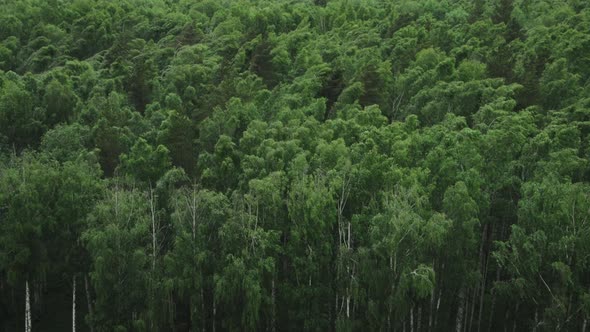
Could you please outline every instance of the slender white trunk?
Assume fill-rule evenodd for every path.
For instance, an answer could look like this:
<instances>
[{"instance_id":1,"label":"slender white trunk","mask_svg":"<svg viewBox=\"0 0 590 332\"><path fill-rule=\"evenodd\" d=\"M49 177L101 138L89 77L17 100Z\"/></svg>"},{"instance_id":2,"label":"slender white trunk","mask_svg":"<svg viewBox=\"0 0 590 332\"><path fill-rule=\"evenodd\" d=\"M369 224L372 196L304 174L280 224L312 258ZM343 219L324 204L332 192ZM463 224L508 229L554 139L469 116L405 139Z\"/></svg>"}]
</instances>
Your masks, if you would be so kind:
<instances>
[{"instance_id":1,"label":"slender white trunk","mask_svg":"<svg viewBox=\"0 0 590 332\"><path fill-rule=\"evenodd\" d=\"M92 308L91 297L89 289L88 280L87 275L84 275L84 279L86 295L87 304L88 308L88 312L91 317L93 316L93 312ZM93 332L94 331L92 322L91 324L90 322L89 327L91 332Z\"/></svg>"},{"instance_id":2,"label":"slender white trunk","mask_svg":"<svg viewBox=\"0 0 590 332\"><path fill-rule=\"evenodd\" d=\"M350 295L347 295L346 302L346 312L347 318L350 318Z\"/></svg>"},{"instance_id":3,"label":"slender white trunk","mask_svg":"<svg viewBox=\"0 0 590 332\"><path fill-rule=\"evenodd\" d=\"M538 321L538 311L536 308L535 310L534 323L533 327L532 332L536 332L537 331Z\"/></svg>"},{"instance_id":4,"label":"slender white trunk","mask_svg":"<svg viewBox=\"0 0 590 332\"><path fill-rule=\"evenodd\" d=\"M73 280L73 286L72 305L72 331L75 332L76 332L76 279L74 275Z\"/></svg>"},{"instance_id":5,"label":"slender white trunk","mask_svg":"<svg viewBox=\"0 0 590 332\"><path fill-rule=\"evenodd\" d=\"M459 294L459 304L456 319L456 332L462 332L463 322L463 318L465 301L464 297L465 297L463 288L461 288Z\"/></svg>"},{"instance_id":6,"label":"slender white trunk","mask_svg":"<svg viewBox=\"0 0 590 332\"><path fill-rule=\"evenodd\" d=\"M432 291L430 298L430 307L428 321L428 331L431 331L432 329L433 316L434 306L434 298L435 290Z\"/></svg>"},{"instance_id":7,"label":"slender white trunk","mask_svg":"<svg viewBox=\"0 0 590 332\"><path fill-rule=\"evenodd\" d=\"M586 332L587 324L587 319L584 319L583 322L582 328L582 332Z\"/></svg>"},{"instance_id":8,"label":"slender white trunk","mask_svg":"<svg viewBox=\"0 0 590 332\"><path fill-rule=\"evenodd\" d=\"M349 250L352 250L351 243L351 223L352 222L348 221L348 234L347 245Z\"/></svg>"},{"instance_id":9,"label":"slender white trunk","mask_svg":"<svg viewBox=\"0 0 590 332\"><path fill-rule=\"evenodd\" d=\"M440 306L442 294L443 282L443 278L445 265L444 262L441 265L438 280L438 290L439 288L438 296L436 302L436 306L434 312L434 316L433 321L432 330L436 330L438 315L438 313Z\"/></svg>"},{"instance_id":10,"label":"slender white trunk","mask_svg":"<svg viewBox=\"0 0 590 332\"><path fill-rule=\"evenodd\" d=\"M192 199L192 206L189 206L189 210L191 211L191 217L192 221L191 225L192 231L192 239L193 241L194 242L196 238L196 232L197 212L197 207L196 196L197 192L195 186L193 186ZM193 244L193 248L194 247L194 243Z\"/></svg>"},{"instance_id":11,"label":"slender white trunk","mask_svg":"<svg viewBox=\"0 0 590 332\"><path fill-rule=\"evenodd\" d=\"M345 223L343 212L346 206L348 197L350 193L351 178L344 174L343 179L340 196L337 208L337 220L338 224L340 245L344 245L349 252L352 250L351 237L351 222ZM342 303L337 315L340 315L345 304L346 306L346 316L348 320L350 316L351 285L349 284L345 289L342 298ZM348 277L350 278L350 282L352 282L353 276L351 265L351 261L347 259L345 268ZM336 306L338 306L338 295L337 293ZM340 256L341 260L344 257Z\"/></svg>"},{"instance_id":12,"label":"slender white trunk","mask_svg":"<svg viewBox=\"0 0 590 332\"><path fill-rule=\"evenodd\" d=\"M152 270L155 270L156 260L156 247L157 243L156 232L157 232L156 227L156 216L155 212L154 195L153 190L150 185L150 210L151 214L152 234Z\"/></svg>"},{"instance_id":13,"label":"slender white trunk","mask_svg":"<svg viewBox=\"0 0 590 332\"><path fill-rule=\"evenodd\" d=\"M25 311L25 332L31 332L31 316L30 297L30 293L28 280L26 280L26 287L25 294L26 298Z\"/></svg>"},{"instance_id":14,"label":"slender white trunk","mask_svg":"<svg viewBox=\"0 0 590 332\"><path fill-rule=\"evenodd\" d=\"M435 312L433 326L433 330L437 330L436 329L438 318L438 312L440 308L442 293L442 286L441 289L439 291Z\"/></svg>"}]
</instances>

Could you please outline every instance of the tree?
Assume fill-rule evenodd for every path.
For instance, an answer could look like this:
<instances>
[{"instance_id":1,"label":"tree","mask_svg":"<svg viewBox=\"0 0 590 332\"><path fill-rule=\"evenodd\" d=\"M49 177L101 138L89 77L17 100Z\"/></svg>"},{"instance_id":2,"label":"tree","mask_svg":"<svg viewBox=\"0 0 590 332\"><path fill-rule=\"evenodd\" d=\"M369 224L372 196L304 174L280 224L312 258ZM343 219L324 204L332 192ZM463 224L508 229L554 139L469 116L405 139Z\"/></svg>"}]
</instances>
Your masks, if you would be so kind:
<instances>
[{"instance_id":1,"label":"tree","mask_svg":"<svg viewBox=\"0 0 590 332\"><path fill-rule=\"evenodd\" d=\"M148 303L149 286L149 273L152 264L148 253L151 245L150 214L149 202L144 193L137 190L129 190L119 187L120 184L114 183L114 187L107 191L103 200L99 201L88 217L89 228L83 235L83 240L92 260L92 270L89 277L96 294L96 298L94 302L94 315L89 318L89 322L98 331L124 330L133 329L143 330L147 328L151 318L146 316Z\"/></svg>"},{"instance_id":2,"label":"tree","mask_svg":"<svg viewBox=\"0 0 590 332\"><path fill-rule=\"evenodd\" d=\"M158 180L171 166L168 149L162 145L158 145L155 149L144 139L141 138L131 147L129 155L125 154L121 154L121 169L127 174L131 175L137 180L156 184Z\"/></svg>"}]
</instances>

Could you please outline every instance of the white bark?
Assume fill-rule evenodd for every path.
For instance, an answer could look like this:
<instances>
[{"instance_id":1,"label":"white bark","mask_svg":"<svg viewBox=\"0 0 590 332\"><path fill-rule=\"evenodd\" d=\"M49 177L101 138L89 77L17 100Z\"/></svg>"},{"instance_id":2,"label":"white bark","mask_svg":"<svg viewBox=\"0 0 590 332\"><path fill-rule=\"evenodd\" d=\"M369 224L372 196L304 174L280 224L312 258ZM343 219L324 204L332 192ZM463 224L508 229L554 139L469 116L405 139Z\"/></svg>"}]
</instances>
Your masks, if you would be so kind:
<instances>
[{"instance_id":1,"label":"white bark","mask_svg":"<svg viewBox=\"0 0 590 332\"><path fill-rule=\"evenodd\" d=\"M430 297L430 307L428 321L428 331L431 331L432 329L433 314L434 308L434 298L435 290L433 290Z\"/></svg>"},{"instance_id":2,"label":"white bark","mask_svg":"<svg viewBox=\"0 0 590 332\"><path fill-rule=\"evenodd\" d=\"M587 319L584 319L583 322L582 328L582 332L586 332L587 324Z\"/></svg>"},{"instance_id":3,"label":"white bark","mask_svg":"<svg viewBox=\"0 0 590 332\"><path fill-rule=\"evenodd\" d=\"M76 332L76 279L74 275L73 280L73 286L72 305L72 331L75 332Z\"/></svg>"},{"instance_id":4,"label":"white bark","mask_svg":"<svg viewBox=\"0 0 590 332\"><path fill-rule=\"evenodd\" d=\"M26 295L25 314L25 332L31 332L32 327L31 326L31 316L30 297L30 293L28 280L26 280L26 288L25 293L26 291L25 297Z\"/></svg>"},{"instance_id":5,"label":"white bark","mask_svg":"<svg viewBox=\"0 0 590 332\"><path fill-rule=\"evenodd\" d=\"M348 293L346 300L346 314L347 318L350 318L350 296Z\"/></svg>"},{"instance_id":6,"label":"white bark","mask_svg":"<svg viewBox=\"0 0 590 332\"><path fill-rule=\"evenodd\" d=\"M465 301L464 297L465 297L463 288L462 287L459 293L459 305L456 318L456 332L462 332L463 322L463 318Z\"/></svg>"},{"instance_id":7,"label":"white bark","mask_svg":"<svg viewBox=\"0 0 590 332\"><path fill-rule=\"evenodd\" d=\"M437 323L438 317L438 312L440 307L442 294L442 286L439 292L436 307L434 318L433 327L434 330L436 330Z\"/></svg>"},{"instance_id":8,"label":"white bark","mask_svg":"<svg viewBox=\"0 0 590 332\"><path fill-rule=\"evenodd\" d=\"M152 258L153 256L152 265L152 270L155 270L156 260L156 253L157 239L156 235L157 231L156 227L156 216L154 200L155 200L153 190L150 185L150 212L151 216L152 232Z\"/></svg>"},{"instance_id":9,"label":"white bark","mask_svg":"<svg viewBox=\"0 0 590 332\"><path fill-rule=\"evenodd\" d=\"M88 280L87 275L84 275L84 281L85 285L86 297L88 309L88 312L92 318L93 315L93 311L92 308L91 297L89 289ZM92 322L91 324L90 322L89 327L91 332L93 332L94 331Z\"/></svg>"},{"instance_id":10,"label":"white bark","mask_svg":"<svg viewBox=\"0 0 590 332\"><path fill-rule=\"evenodd\" d=\"M337 212L340 245L344 245L349 253L352 251L352 245L351 224L350 220L346 225L343 214L347 203L348 197L350 193L351 181L351 177L344 174L343 179L340 197L338 201ZM354 277L350 259L347 259L346 264L346 273L350 281L349 286L346 287L345 291L345 295L342 296L342 306L346 305L346 316L348 320L350 317L350 306L352 287L351 283ZM338 304L338 293L337 295L337 306ZM341 306L340 313L342 308Z\"/></svg>"}]
</instances>

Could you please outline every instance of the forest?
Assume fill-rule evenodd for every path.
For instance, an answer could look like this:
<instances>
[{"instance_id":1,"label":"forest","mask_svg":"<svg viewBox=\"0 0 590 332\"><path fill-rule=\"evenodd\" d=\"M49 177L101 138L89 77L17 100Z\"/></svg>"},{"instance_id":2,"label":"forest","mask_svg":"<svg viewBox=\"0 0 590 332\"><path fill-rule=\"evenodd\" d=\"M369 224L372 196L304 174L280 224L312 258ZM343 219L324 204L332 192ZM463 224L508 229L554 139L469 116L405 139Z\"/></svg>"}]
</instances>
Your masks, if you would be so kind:
<instances>
[{"instance_id":1,"label":"forest","mask_svg":"<svg viewBox=\"0 0 590 332\"><path fill-rule=\"evenodd\" d=\"M400 332L589 331L590 305L590 2L583 0L0 0L0 332L81 331L99 332L164 331L396 331Z\"/></svg>"}]
</instances>

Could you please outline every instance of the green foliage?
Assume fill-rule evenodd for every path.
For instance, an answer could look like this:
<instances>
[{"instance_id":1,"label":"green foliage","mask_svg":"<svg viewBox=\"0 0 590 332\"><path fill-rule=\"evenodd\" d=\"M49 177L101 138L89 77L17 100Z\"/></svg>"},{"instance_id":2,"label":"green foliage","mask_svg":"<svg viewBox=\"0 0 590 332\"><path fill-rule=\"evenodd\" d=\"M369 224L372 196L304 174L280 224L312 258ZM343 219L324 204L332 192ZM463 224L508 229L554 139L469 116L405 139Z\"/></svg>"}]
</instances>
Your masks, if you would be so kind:
<instances>
[{"instance_id":1,"label":"green foliage","mask_svg":"<svg viewBox=\"0 0 590 332\"><path fill-rule=\"evenodd\" d=\"M70 315L73 280L77 280L77 324L81 330L110 331L350 331L365 330L494 331L498 330L579 331L588 326L590 307L589 187L590 175L590 8L586 0L413 1L347 0L286 1L54 0L0 1L0 331L22 330L25 282L32 288L33 330L59 330Z\"/></svg>"}]
</instances>

